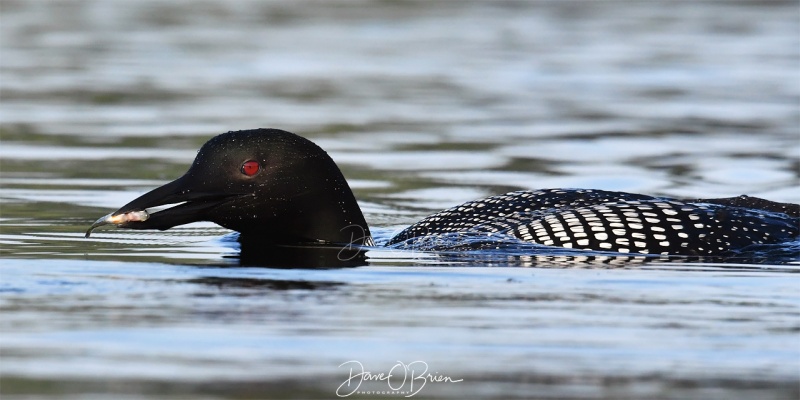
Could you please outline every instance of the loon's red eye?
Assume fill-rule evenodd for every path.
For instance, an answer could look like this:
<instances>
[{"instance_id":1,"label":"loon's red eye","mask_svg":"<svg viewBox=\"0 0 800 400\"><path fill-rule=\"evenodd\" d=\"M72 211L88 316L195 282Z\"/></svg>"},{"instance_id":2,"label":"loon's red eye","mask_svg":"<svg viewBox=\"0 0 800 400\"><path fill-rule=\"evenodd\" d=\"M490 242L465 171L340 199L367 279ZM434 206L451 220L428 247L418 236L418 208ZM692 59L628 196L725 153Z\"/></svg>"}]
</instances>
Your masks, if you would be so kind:
<instances>
[{"instance_id":1,"label":"loon's red eye","mask_svg":"<svg viewBox=\"0 0 800 400\"><path fill-rule=\"evenodd\" d=\"M252 161L247 161L242 165L241 170L242 173L248 176L252 176L259 172L260 168L260 164L256 161L250 160Z\"/></svg>"}]
</instances>

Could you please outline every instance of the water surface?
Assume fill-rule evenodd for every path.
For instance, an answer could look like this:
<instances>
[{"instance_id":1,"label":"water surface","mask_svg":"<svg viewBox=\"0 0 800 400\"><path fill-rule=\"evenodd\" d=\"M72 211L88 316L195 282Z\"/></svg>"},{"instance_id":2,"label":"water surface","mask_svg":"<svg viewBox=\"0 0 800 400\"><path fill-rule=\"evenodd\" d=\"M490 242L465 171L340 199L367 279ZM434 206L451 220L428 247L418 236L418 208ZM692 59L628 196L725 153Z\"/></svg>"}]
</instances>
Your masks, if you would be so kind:
<instances>
[{"instance_id":1,"label":"water surface","mask_svg":"<svg viewBox=\"0 0 800 400\"><path fill-rule=\"evenodd\" d=\"M798 398L800 375L800 303L797 256L729 263L600 259L532 254L451 255L383 250L370 250L368 267L338 269L240 267L229 231L205 222L160 233L99 229L87 241L82 233L97 218L183 173L204 141L227 130L273 127L300 133L324 147L344 171L373 230L384 238L430 213L479 197L518 189L581 187L693 198L753 195L783 202L800 202L800 27L794 2L363 2L359 1L293 2L96 1L34 2L3 1L0 16L0 226L1 388L3 398L334 398L355 360L374 373L386 373L399 362L424 361L436 373L464 381L427 384L415 397L550 398ZM364 384L364 390L387 390L385 382ZM402 395L354 394L354 398L402 397Z\"/></svg>"}]
</instances>

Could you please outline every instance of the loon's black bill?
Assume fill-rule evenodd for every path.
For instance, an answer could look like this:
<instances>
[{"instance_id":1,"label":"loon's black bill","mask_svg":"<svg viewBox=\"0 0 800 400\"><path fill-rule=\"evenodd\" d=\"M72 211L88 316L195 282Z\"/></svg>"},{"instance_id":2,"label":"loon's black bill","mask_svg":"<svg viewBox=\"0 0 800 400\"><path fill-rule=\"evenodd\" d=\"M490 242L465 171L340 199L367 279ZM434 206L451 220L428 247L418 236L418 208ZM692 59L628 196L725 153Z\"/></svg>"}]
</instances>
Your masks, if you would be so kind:
<instances>
[{"instance_id":1,"label":"loon's black bill","mask_svg":"<svg viewBox=\"0 0 800 400\"><path fill-rule=\"evenodd\" d=\"M175 226L205 220L208 210L221 204L233 197L238 197L238 194L203 193L192 189L192 185L185 182L185 178L181 178L155 189L135 199L116 211L100 218L92 224L85 234L86 239L90 236L93 230L101 226L110 225L128 229L152 229L165 230Z\"/></svg>"}]
</instances>

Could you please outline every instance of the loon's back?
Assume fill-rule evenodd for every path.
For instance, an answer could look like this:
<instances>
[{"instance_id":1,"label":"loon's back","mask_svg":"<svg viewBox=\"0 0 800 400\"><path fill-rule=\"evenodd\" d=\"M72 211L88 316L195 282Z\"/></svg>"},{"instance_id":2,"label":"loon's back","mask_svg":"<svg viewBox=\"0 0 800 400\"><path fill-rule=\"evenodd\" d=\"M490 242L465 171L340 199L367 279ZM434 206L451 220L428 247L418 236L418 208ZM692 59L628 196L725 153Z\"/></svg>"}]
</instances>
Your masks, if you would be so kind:
<instances>
[{"instance_id":1,"label":"loon's back","mask_svg":"<svg viewBox=\"0 0 800 400\"><path fill-rule=\"evenodd\" d=\"M751 245L779 243L797 238L800 233L800 206L774 202L746 196L736 198L687 201L620 192L574 189L548 189L535 191L517 191L473 201L436 213L409 227L391 239L387 245L414 247L423 241L429 243L439 237L462 234L498 237L515 237L524 241L550 246L628 253L686 255L719 255Z\"/></svg>"}]
</instances>

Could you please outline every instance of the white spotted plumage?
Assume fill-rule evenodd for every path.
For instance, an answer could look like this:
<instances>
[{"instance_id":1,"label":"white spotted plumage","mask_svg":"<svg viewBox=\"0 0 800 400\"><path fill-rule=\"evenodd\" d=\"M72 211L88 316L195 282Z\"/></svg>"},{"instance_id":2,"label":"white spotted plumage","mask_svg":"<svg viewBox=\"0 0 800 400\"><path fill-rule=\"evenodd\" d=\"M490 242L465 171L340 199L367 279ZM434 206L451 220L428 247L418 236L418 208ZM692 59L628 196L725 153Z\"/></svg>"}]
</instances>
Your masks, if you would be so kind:
<instances>
[{"instance_id":1,"label":"white spotted plumage","mask_svg":"<svg viewBox=\"0 0 800 400\"><path fill-rule=\"evenodd\" d=\"M424 242L431 243L431 238L467 234L473 237L477 234L514 237L525 242L576 249L588 249L626 253L674 255L713 255L755 244L775 243L797 237L798 233L797 219L784 214L716 204L683 201L628 193L578 189L547 189L534 191L517 191L473 201L434 214L409 227L389 241L389 245L412 247Z\"/></svg>"}]
</instances>

